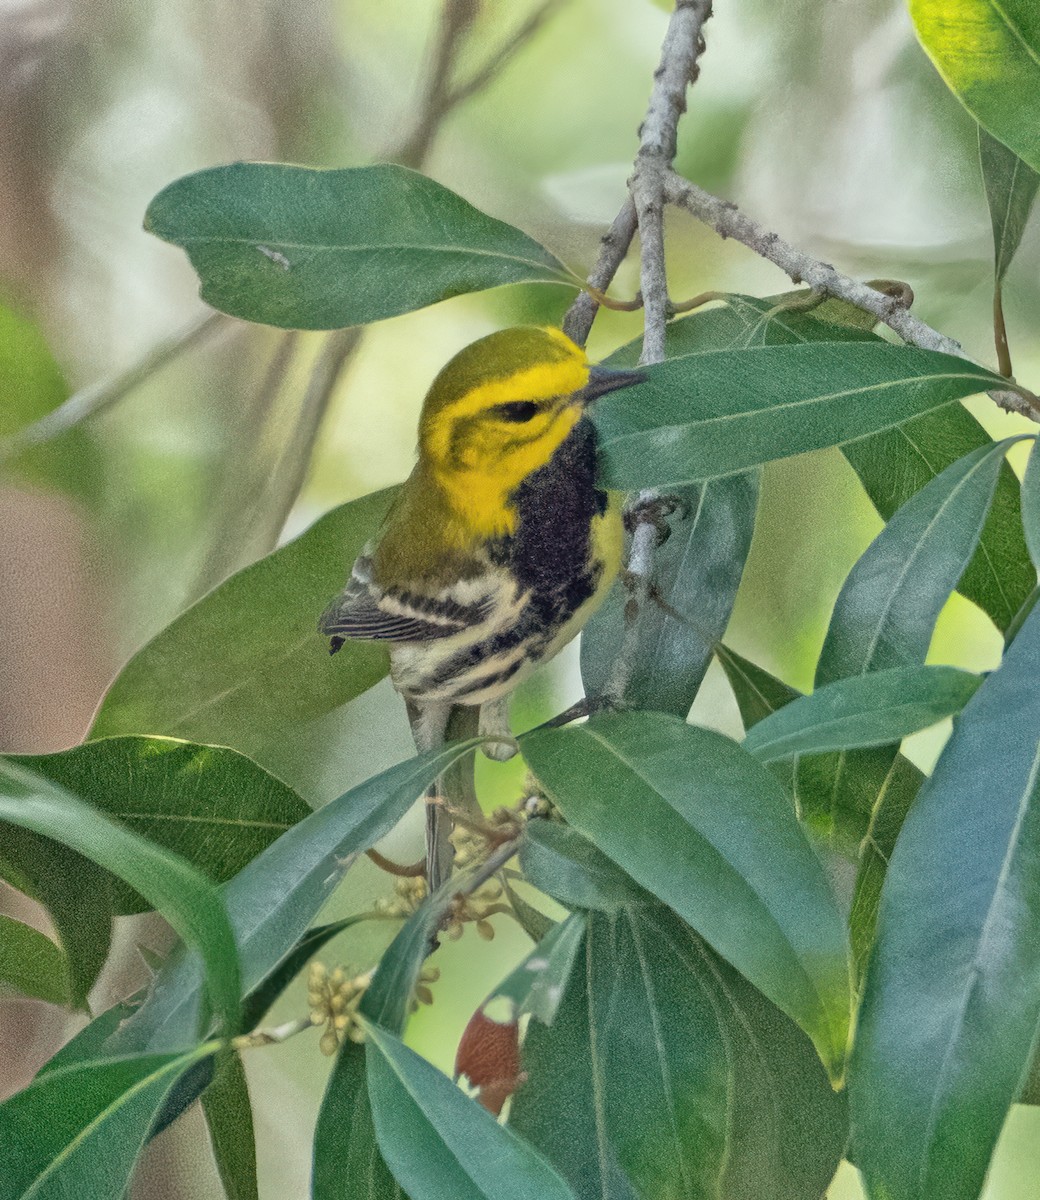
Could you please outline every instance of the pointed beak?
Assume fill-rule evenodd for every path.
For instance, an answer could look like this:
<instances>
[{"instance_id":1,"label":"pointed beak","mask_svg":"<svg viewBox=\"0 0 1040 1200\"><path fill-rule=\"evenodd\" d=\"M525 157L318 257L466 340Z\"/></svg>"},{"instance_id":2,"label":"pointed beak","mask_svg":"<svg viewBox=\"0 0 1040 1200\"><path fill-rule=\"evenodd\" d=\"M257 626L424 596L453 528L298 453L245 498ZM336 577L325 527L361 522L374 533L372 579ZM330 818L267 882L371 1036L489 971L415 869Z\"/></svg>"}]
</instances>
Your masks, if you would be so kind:
<instances>
[{"instance_id":1,"label":"pointed beak","mask_svg":"<svg viewBox=\"0 0 1040 1200\"><path fill-rule=\"evenodd\" d=\"M574 396L577 401L586 406L604 394L617 390L637 385L647 380L648 374L644 371L618 370L595 365L590 368L588 383Z\"/></svg>"}]
</instances>

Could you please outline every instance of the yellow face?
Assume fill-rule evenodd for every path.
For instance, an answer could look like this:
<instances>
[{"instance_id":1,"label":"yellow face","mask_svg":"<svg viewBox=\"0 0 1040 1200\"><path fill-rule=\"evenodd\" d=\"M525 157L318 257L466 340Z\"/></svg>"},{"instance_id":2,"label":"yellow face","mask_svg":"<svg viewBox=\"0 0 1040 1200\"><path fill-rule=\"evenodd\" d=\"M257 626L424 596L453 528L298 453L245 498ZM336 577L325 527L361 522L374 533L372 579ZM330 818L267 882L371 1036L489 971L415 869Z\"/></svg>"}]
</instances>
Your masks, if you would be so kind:
<instances>
[{"instance_id":1,"label":"yellow face","mask_svg":"<svg viewBox=\"0 0 1040 1200\"><path fill-rule=\"evenodd\" d=\"M511 532L516 518L508 499L526 476L546 464L583 414L582 392L589 380L590 369L585 353L559 330L521 327L496 333L466 348L442 370L426 399L420 426L420 456L472 528L490 536Z\"/></svg>"}]
</instances>

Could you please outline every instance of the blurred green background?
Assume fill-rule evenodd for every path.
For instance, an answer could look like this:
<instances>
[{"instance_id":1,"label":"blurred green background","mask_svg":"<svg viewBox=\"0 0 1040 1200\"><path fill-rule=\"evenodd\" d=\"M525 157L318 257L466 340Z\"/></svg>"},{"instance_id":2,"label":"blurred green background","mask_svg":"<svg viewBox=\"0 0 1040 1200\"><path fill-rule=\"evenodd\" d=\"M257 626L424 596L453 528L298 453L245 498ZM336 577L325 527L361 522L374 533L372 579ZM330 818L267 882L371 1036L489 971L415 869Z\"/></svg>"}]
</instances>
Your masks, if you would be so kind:
<instances>
[{"instance_id":1,"label":"blurred green background","mask_svg":"<svg viewBox=\"0 0 1040 1200\"><path fill-rule=\"evenodd\" d=\"M0 320L0 438L86 388L109 400L77 427L3 467L0 492L0 749L38 753L78 742L107 682L126 658L192 600L338 503L401 479L411 467L416 419L425 388L444 361L473 338L512 322L558 322L572 296L563 288L531 287L463 297L365 329L360 340L280 332L221 318L121 396L110 391L143 357L205 316L186 257L141 231L143 211L158 189L185 172L242 158L349 166L398 155L419 123L441 8L430 0L253 0L7 0L0 29L0 298L11 310ZM917 293L915 312L991 362L991 241L973 126L916 45L902 1L737 0L718 7L680 138L678 168L798 244L855 276L905 278ZM523 227L583 275L621 201L668 13L652 0L564 0L486 88L445 116L430 143L424 170L488 212ZM759 527L727 641L795 685L808 687L830 609L844 575L880 526L852 471L836 451L767 468ZM301 1040L250 1059L263 1192L268 1200L305 1197L311 1130L329 1062ZM403 710L385 682L285 750L282 774L316 804L411 752ZM409 1039L447 1070L464 1021L529 943L501 916L491 945L469 933L442 951L435 1005L413 1020ZM774 268L675 213L668 220L670 286L675 299L714 289L769 294L790 286ZM202 1199L221 1194L195 1113L155 1142L134 1195ZM38 1003L0 999L0 1096L20 1087L69 1030L60 1014ZM1040 377L1040 232L1033 223L1006 284L1005 309L1017 375L1029 384ZM1040 1197L1039 1110L1013 1111L985 1200ZM954 595L934 638L932 660L983 669L996 664L1001 639L971 603ZM483 3L454 65L459 79L478 69L539 5ZM517 722L529 725L579 695L574 647L521 694ZM107 1005L139 970L134 944L164 939L154 919L120 919L120 952L94 997ZM721 672L711 670L693 718L739 735L739 719ZM326 957L366 968L395 928L379 922L335 942ZM387 887L367 862L357 868L335 905L341 913L365 910ZM639 314L601 313L589 344L594 359L639 332ZM523 771L482 767L488 804L515 799ZM1024 427L982 399L970 406L996 435ZM394 835L387 853L416 858L419 823ZM912 739L907 752L927 766L941 743L935 732ZM621 269L612 291L627 298L637 289L635 258ZM852 1168L844 1168L831 1195L848 1200L860 1195ZM298 990L282 1006L293 1016L305 1001ZM14 912L14 894L0 885L0 901ZM320 385L341 358L333 387Z\"/></svg>"}]
</instances>

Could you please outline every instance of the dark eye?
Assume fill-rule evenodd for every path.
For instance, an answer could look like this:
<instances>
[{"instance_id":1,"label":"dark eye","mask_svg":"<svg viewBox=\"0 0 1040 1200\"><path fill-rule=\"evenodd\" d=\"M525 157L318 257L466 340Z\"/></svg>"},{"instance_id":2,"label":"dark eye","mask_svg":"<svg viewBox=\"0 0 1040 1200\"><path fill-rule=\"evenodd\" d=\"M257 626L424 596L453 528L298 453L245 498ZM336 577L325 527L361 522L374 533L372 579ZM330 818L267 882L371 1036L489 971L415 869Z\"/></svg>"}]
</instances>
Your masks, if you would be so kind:
<instances>
[{"instance_id":1,"label":"dark eye","mask_svg":"<svg viewBox=\"0 0 1040 1200\"><path fill-rule=\"evenodd\" d=\"M495 407L494 412L500 419L508 422L519 423L530 421L537 414L539 406L535 402L527 401L519 401L502 404Z\"/></svg>"}]
</instances>

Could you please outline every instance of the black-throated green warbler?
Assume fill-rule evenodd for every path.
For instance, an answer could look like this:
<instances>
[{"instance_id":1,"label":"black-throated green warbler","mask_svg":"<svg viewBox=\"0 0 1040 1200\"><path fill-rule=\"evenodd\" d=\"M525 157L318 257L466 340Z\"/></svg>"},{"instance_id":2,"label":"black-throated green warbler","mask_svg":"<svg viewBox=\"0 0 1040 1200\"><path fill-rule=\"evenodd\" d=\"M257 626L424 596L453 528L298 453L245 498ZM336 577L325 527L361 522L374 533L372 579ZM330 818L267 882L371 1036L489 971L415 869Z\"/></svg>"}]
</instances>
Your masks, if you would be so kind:
<instances>
[{"instance_id":1,"label":"black-throated green warbler","mask_svg":"<svg viewBox=\"0 0 1040 1200\"><path fill-rule=\"evenodd\" d=\"M346 638L388 640L392 681L406 699L419 750L441 743L453 705L482 705L481 727L501 733L509 694L536 666L552 657L576 634L608 590L620 564L622 531L619 509L596 484L596 437L591 422L582 419L587 404L604 393L643 381L642 373L591 366L583 350L558 329L519 326L486 336L462 350L438 374L425 400L419 424L418 461L376 537L356 561L344 592L329 605L319 624L335 652ZM443 868L432 854L428 867L431 888L451 866Z\"/></svg>"}]
</instances>

